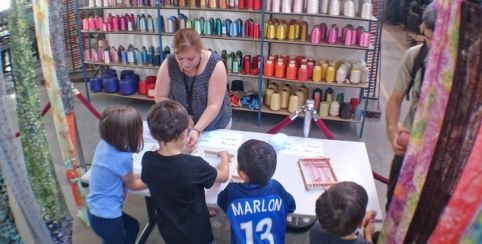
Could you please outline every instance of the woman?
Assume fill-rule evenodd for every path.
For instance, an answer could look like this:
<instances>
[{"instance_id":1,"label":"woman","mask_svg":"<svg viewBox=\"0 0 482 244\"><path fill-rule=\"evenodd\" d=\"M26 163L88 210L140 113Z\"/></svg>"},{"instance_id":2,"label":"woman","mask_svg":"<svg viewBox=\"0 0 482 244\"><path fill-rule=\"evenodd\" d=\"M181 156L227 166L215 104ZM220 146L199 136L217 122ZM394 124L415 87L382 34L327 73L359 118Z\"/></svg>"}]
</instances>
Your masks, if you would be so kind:
<instances>
[{"instance_id":1,"label":"woman","mask_svg":"<svg viewBox=\"0 0 482 244\"><path fill-rule=\"evenodd\" d=\"M189 141L186 145L192 148L197 142L201 132L206 131L231 127L231 118L232 112L227 89L227 75L225 67L220 56L208 50L203 49L203 47L200 35L193 29L183 29L175 33L173 43L174 51L174 55L168 57L161 65L158 73L155 91L155 101L159 102L163 100L170 99L174 100L182 104L186 109L192 118L194 125L192 129Z\"/></svg>"}]
</instances>

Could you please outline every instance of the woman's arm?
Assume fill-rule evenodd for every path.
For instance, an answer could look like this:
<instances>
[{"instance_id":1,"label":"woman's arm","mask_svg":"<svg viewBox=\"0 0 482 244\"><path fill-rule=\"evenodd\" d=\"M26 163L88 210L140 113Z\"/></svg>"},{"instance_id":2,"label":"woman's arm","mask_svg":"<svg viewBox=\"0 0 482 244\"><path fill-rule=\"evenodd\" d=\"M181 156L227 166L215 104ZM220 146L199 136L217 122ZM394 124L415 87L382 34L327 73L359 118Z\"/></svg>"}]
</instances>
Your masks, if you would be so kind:
<instances>
[{"instance_id":1,"label":"woman's arm","mask_svg":"<svg viewBox=\"0 0 482 244\"><path fill-rule=\"evenodd\" d=\"M142 181L140 178L140 175L137 173L132 172L123 177L123 181L127 188L131 190L141 190L146 188L147 187Z\"/></svg>"},{"instance_id":2,"label":"woman's arm","mask_svg":"<svg viewBox=\"0 0 482 244\"><path fill-rule=\"evenodd\" d=\"M170 81L168 69L167 59L165 59L165 60L161 65L158 72L156 81L154 98L156 103L164 100L168 100L169 98Z\"/></svg>"},{"instance_id":3,"label":"woman's arm","mask_svg":"<svg viewBox=\"0 0 482 244\"><path fill-rule=\"evenodd\" d=\"M218 114L221 108L226 91L227 81L227 75L225 67L222 61L219 61L216 65L214 70L210 78L208 86L208 93L207 106L205 110L198 121L193 128L201 132L211 123Z\"/></svg>"}]
</instances>

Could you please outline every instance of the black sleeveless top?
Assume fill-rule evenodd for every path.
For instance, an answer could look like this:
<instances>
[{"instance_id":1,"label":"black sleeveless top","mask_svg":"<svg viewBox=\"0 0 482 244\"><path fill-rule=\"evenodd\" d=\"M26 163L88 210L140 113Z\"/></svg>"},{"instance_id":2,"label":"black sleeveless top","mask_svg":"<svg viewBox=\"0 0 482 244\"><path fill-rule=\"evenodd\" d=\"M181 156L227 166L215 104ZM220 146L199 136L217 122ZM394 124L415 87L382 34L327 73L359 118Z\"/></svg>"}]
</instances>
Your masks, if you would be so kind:
<instances>
[{"instance_id":1,"label":"black sleeveless top","mask_svg":"<svg viewBox=\"0 0 482 244\"><path fill-rule=\"evenodd\" d=\"M202 73L193 77L186 76L181 70L173 54L168 57L168 69L170 81L170 87L169 98L178 102L188 109L188 101L187 96L191 95L186 89L186 87L192 87L191 109L194 123L196 124L207 107L208 95L208 87L211 76L217 63L223 59L216 53L211 53L211 54L205 68ZM210 124L204 129L207 131L225 128L231 120L232 112L227 89L226 89L222 105L218 114Z\"/></svg>"}]
</instances>

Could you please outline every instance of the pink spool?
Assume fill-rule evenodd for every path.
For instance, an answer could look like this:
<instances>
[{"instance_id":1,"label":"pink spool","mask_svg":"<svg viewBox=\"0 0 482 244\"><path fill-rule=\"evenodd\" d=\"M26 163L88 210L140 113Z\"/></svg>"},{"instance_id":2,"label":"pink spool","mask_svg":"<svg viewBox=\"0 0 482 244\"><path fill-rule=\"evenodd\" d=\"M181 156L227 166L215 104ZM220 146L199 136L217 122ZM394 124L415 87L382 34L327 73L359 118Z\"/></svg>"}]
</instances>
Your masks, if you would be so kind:
<instances>
[{"instance_id":1,"label":"pink spool","mask_svg":"<svg viewBox=\"0 0 482 244\"><path fill-rule=\"evenodd\" d=\"M359 26L358 28L357 26L356 33L356 44L359 44L360 42L360 37L362 32L364 32L364 28L363 26Z\"/></svg>"},{"instance_id":2,"label":"pink spool","mask_svg":"<svg viewBox=\"0 0 482 244\"><path fill-rule=\"evenodd\" d=\"M359 44L361 47L368 48L370 45L371 34L368 32L363 32L360 36L360 42Z\"/></svg>"},{"instance_id":3,"label":"pink spool","mask_svg":"<svg viewBox=\"0 0 482 244\"><path fill-rule=\"evenodd\" d=\"M328 31L328 43L333 44L335 44L337 42L338 36L338 29L336 25L332 25L330 29Z\"/></svg>"},{"instance_id":4,"label":"pink spool","mask_svg":"<svg viewBox=\"0 0 482 244\"><path fill-rule=\"evenodd\" d=\"M116 17L113 17L112 22L112 30L115 31L119 31L119 20L118 16L114 16Z\"/></svg>"},{"instance_id":5,"label":"pink spool","mask_svg":"<svg viewBox=\"0 0 482 244\"><path fill-rule=\"evenodd\" d=\"M84 18L82 21L82 30L89 30L89 20L88 18Z\"/></svg>"},{"instance_id":6,"label":"pink spool","mask_svg":"<svg viewBox=\"0 0 482 244\"><path fill-rule=\"evenodd\" d=\"M357 41L357 34L355 29L353 29L352 32L351 41L351 45L356 45Z\"/></svg>"},{"instance_id":7,"label":"pink spool","mask_svg":"<svg viewBox=\"0 0 482 244\"><path fill-rule=\"evenodd\" d=\"M351 46L352 44L352 36L354 36L355 35L354 30L350 29L348 29L345 34L345 39L343 41L345 46Z\"/></svg>"},{"instance_id":8,"label":"pink spool","mask_svg":"<svg viewBox=\"0 0 482 244\"><path fill-rule=\"evenodd\" d=\"M95 21L94 17L89 17L88 22L88 29L92 31L93 30L95 30Z\"/></svg>"},{"instance_id":9,"label":"pink spool","mask_svg":"<svg viewBox=\"0 0 482 244\"><path fill-rule=\"evenodd\" d=\"M346 36L346 32L349 30L353 30L353 26L349 24L347 25L346 26L342 28L342 38L343 42L345 42Z\"/></svg>"},{"instance_id":10,"label":"pink spool","mask_svg":"<svg viewBox=\"0 0 482 244\"><path fill-rule=\"evenodd\" d=\"M102 28L103 23L103 19L100 17L96 16L95 18L94 16L95 28L97 30L101 30Z\"/></svg>"},{"instance_id":11,"label":"pink spool","mask_svg":"<svg viewBox=\"0 0 482 244\"><path fill-rule=\"evenodd\" d=\"M98 62L99 60L99 58L97 50L96 50L92 48L91 50L92 60L94 62Z\"/></svg>"},{"instance_id":12,"label":"pink spool","mask_svg":"<svg viewBox=\"0 0 482 244\"><path fill-rule=\"evenodd\" d=\"M327 36L326 37L327 33L327 25L324 23L320 23L319 27L320 29L320 40L325 40Z\"/></svg>"},{"instance_id":13,"label":"pink spool","mask_svg":"<svg viewBox=\"0 0 482 244\"><path fill-rule=\"evenodd\" d=\"M120 30L122 31L126 31L127 29L127 24L126 19L123 15L121 18L120 16Z\"/></svg>"},{"instance_id":14,"label":"pink spool","mask_svg":"<svg viewBox=\"0 0 482 244\"><path fill-rule=\"evenodd\" d=\"M110 31L109 28L109 24L107 23L103 23L102 27L102 31L106 32Z\"/></svg>"},{"instance_id":15,"label":"pink spool","mask_svg":"<svg viewBox=\"0 0 482 244\"><path fill-rule=\"evenodd\" d=\"M314 44L319 44L321 40L321 38L320 27L318 26L314 26L311 33L311 43Z\"/></svg>"}]
</instances>

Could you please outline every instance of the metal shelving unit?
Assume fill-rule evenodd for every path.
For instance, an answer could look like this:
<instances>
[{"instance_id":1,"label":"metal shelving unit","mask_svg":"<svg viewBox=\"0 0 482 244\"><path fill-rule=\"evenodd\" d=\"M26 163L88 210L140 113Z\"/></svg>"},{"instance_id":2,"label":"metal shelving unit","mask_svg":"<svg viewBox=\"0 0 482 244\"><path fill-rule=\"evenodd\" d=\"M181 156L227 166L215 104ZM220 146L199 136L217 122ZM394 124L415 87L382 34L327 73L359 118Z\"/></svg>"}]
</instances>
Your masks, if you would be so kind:
<instances>
[{"instance_id":1,"label":"metal shelving unit","mask_svg":"<svg viewBox=\"0 0 482 244\"><path fill-rule=\"evenodd\" d=\"M266 1L263 1L262 10L196 8L172 6L161 6L162 0L156 1L156 6L151 6L133 7L129 6L111 7L78 7L78 0L76 0L76 10L77 24L79 35L84 34L108 34L131 35L157 35L159 38L159 46L162 47L162 36L173 36L173 33L146 32L134 31L118 31L114 32L98 31L80 31L80 27L79 10L87 11L92 10L126 9L126 10L139 9L157 9L158 19L161 15L161 10L177 10L178 16L181 10L196 11L229 12L240 13L259 14L262 16L260 26L264 26L265 20L273 18L273 15L302 16L321 18L331 18L336 19L351 20L355 22L368 22L368 30L373 35L370 47L366 48L358 46L345 46L341 44L331 44L327 43L313 44L309 42L299 41L265 39L264 28L261 28L260 39L256 39L241 37L234 37L214 35L201 35L205 39L215 39L235 41L256 42L260 43L259 53L262 59L260 63L264 63L264 44L268 44L268 55L270 54L272 45L297 45L330 48L358 50L365 51L365 60L369 68L369 83L363 83L353 84L341 83L343 84L320 82L290 80L283 78L267 77L262 75L264 66L261 65L259 75L252 75L237 73L229 73L228 76L235 77L253 78L258 80L258 94L260 98L263 96L263 81L280 81L301 84L309 84L323 86L327 86L360 89L360 101L365 101L359 106L363 106L366 113L369 98L365 94L376 85L377 74L373 74L378 71L380 44L380 39L381 27L379 19L381 15L381 0L374 0L374 11L377 15L370 19L366 19L358 17L333 16L324 14L286 13L266 11ZM82 66L85 71L84 64L108 66L116 66L129 68L158 69L159 66L147 65L125 64L112 63L108 64L100 62L84 62L83 57L84 48L80 46L81 52ZM233 110L248 111L258 112L258 124L262 123L262 113L286 115L291 114L285 109L277 111L272 111L264 105L258 110L250 110L245 108L233 107ZM360 121L352 119L345 120L338 117L329 116L322 119L361 124L359 136L362 137L364 128L365 116ZM140 95L124 96L117 94L103 93L107 95L132 98L152 101L153 99ZM87 90L88 84L87 76L84 75ZM157 30L161 29L159 20L157 22ZM163 52L160 52L161 58L163 61ZM89 97L88 90L86 95Z\"/></svg>"}]
</instances>

